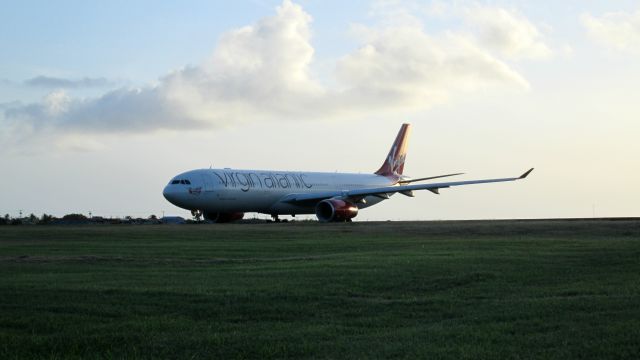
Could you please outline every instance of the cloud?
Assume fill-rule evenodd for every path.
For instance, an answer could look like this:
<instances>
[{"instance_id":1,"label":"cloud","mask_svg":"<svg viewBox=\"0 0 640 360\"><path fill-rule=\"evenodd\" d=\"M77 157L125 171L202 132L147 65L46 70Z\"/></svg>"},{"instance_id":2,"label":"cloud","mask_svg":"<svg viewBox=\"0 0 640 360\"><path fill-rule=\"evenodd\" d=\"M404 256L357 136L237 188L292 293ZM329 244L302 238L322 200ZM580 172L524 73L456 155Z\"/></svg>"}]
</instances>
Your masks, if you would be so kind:
<instances>
[{"instance_id":1,"label":"cloud","mask_svg":"<svg viewBox=\"0 0 640 360\"><path fill-rule=\"evenodd\" d=\"M275 16L265 18L254 25L230 31L223 35L211 58L200 66L189 66L171 73L160 79L158 85L142 88L113 90L98 98L86 99L71 99L64 92L56 91L40 102L6 109L5 116L10 122L28 124L35 130L91 133L116 132L147 132L160 129L191 129L206 126L223 126L244 120L311 115L307 110L310 103L316 104L322 92L321 87L309 76L309 65L313 56L313 48L310 44L310 16L298 6L286 0L278 9Z\"/></svg>"},{"instance_id":2,"label":"cloud","mask_svg":"<svg viewBox=\"0 0 640 360\"><path fill-rule=\"evenodd\" d=\"M201 64L176 70L163 77L153 86L112 90L97 98L72 98L62 89L55 90L40 102L6 107L0 126L22 132L23 136L49 135L70 136L74 134L143 133L164 129L178 130L218 127L249 121L322 119L355 116L370 116L385 111L411 111L423 109L458 95L492 87L527 89L526 79L466 33L447 32L440 34L428 34L418 21L407 24L391 23L377 27L359 27L361 46L338 60L335 67L335 85L327 86L312 75L314 49L311 43L311 17L298 5L286 0L277 9L275 15L263 19L252 25L229 31L221 36L212 56ZM92 79L76 81L39 77L29 82L60 88L93 84ZM535 40L528 46L535 47Z\"/></svg>"},{"instance_id":3,"label":"cloud","mask_svg":"<svg viewBox=\"0 0 640 360\"><path fill-rule=\"evenodd\" d=\"M523 16L516 12L502 8L492 7L484 7L476 6L465 11L467 20L477 29L479 40L490 48L500 52L504 56L514 59L543 59L551 56L552 52L545 42L543 36L536 26Z\"/></svg>"},{"instance_id":4,"label":"cloud","mask_svg":"<svg viewBox=\"0 0 640 360\"><path fill-rule=\"evenodd\" d=\"M55 148L69 152L77 152L81 153L88 152L97 151L105 149L104 145L94 139L89 138L85 136L71 134L69 135L63 136L56 140L55 144Z\"/></svg>"},{"instance_id":5,"label":"cloud","mask_svg":"<svg viewBox=\"0 0 640 360\"><path fill-rule=\"evenodd\" d=\"M105 78L93 78L85 77L81 79L74 80L55 77L43 76L42 75L24 81L27 86L46 88L81 88L104 87L114 85Z\"/></svg>"},{"instance_id":6,"label":"cloud","mask_svg":"<svg viewBox=\"0 0 640 360\"><path fill-rule=\"evenodd\" d=\"M497 59L464 36L450 33L438 36L431 36L418 27L403 27L369 31L369 38L366 44L357 51L341 59L337 67L338 77L347 88L348 97L363 107L386 107L394 109L403 108L423 108L448 98L458 92L467 92L491 86L511 86L527 88L528 84L524 78L506 64Z\"/></svg>"},{"instance_id":7,"label":"cloud","mask_svg":"<svg viewBox=\"0 0 640 360\"><path fill-rule=\"evenodd\" d=\"M142 89L121 89L110 92L96 99L78 99L69 97L64 90L54 91L45 97L42 102L12 107L5 110L5 117L13 122L20 123L24 126L30 126L33 132L49 132L53 131L87 133L100 133L104 132L115 133L145 132L162 128L170 128L193 127L192 120L187 118L180 118L181 113L178 104L173 104L162 95L163 87Z\"/></svg>"},{"instance_id":8,"label":"cloud","mask_svg":"<svg viewBox=\"0 0 640 360\"><path fill-rule=\"evenodd\" d=\"M621 51L640 52L640 9L634 13L616 12L612 12L606 13L599 17L586 13L581 16L582 23L591 38L603 45Z\"/></svg>"},{"instance_id":9,"label":"cloud","mask_svg":"<svg viewBox=\"0 0 640 360\"><path fill-rule=\"evenodd\" d=\"M0 103L0 110L14 108L22 106L22 103L19 101L10 101L12 102L8 102Z\"/></svg>"},{"instance_id":10,"label":"cloud","mask_svg":"<svg viewBox=\"0 0 640 360\"><path fill-rule=\"evenodd\" d=\"M313 116L307 109L312 105L322 100L325 90L310 74L310 67L313 58L314 50L310 42L311 33L310 29L311 17L298 5L285 1L277 10L276 15L261 20L254 25L230 31L222 36L211 58L200 66L187 68L173 73L163 79L163 85L166 89L168 97L173 101L181 103L189 116L204 122L223 124L240 120L254 118Z\"/></svg>"}]
</instances>

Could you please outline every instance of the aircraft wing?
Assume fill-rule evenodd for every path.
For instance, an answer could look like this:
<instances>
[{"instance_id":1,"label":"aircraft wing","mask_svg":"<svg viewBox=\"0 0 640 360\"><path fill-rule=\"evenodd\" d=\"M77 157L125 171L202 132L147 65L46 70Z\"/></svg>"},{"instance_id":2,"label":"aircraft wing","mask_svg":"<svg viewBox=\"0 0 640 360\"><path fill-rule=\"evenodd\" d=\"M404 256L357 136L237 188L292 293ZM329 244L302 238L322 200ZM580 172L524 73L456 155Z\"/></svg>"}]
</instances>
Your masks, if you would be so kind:
<instances>
[{"instance_id":1,"label":"aircraft wing","mask_svg":"<svg viewBox=\"0 0 640 360\"><path fill-rule=\"evenodd\" d=\"M315 193L296 193L287 195L280 201L291 203L307 203L332 198L339 198L356 202L368 196L377 196L383 198L388 198L391 194L399 192L407 196L413 196L412 190L428 190L438 195L439 189L465 185L489 183L514 181L526 178L533 170L533 167L519 177L503 178L462 181L425 184L405 185L400 185L372 188L323 192Z\"/></svg>"}]
</instances>

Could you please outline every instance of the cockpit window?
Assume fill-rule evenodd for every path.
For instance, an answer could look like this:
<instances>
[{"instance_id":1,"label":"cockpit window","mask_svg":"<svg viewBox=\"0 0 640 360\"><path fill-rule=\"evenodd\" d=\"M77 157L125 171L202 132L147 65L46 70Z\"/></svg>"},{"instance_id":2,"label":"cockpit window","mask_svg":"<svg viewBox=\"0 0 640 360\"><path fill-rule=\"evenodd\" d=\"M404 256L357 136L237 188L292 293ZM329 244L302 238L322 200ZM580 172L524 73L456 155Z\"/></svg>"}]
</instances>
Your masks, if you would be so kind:
<instances>
[{"instance_id":1,"label":"cockpit window","mask_svg":"<svg viewBox=\"0 0 640 360\"><path fill-rule=\"evenodd\" d=\"M188 180L184 180L185 182L185 184L190 185L191 185L190 181Z\"/></svg>"},{"instance_id":2,"label":"cockpit window","mask_svg":"<svg viewBox=\"0 0 640 360\"><path fill-rule=\"evenodd\" d=\"M180 182L180 180L175 180L171 181L172 186L174 184L179 184Z\"/></svg>"},{"instance_id":3,"label":"cockpit window","mask_svg":"<svg viewBox=\"0 0 640 360\"><path fill-rule=\"evenodd\" d=\"M173 180L169 183L172 185L179 184L191 185L191 184L190 180L184 179L175 179L177 180Z\"/></svg>"}]
</instances>

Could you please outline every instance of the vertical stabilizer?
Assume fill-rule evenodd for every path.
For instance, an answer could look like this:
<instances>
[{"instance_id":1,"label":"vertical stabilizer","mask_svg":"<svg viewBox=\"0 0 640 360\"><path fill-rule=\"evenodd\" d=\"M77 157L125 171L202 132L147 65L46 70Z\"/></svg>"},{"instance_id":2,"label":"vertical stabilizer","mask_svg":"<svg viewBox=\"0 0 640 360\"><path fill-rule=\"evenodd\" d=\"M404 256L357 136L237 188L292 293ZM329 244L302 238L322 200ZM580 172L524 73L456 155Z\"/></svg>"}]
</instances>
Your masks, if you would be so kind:
<instances>
[{"instance_id":1,"label":"vertical stabilizer","mask_svg":"<svg viewBox=\"0 0 640 360\"><path fill-rule=\"evenodd\" d=\"M401 127L395 140L389 152L385 161L380 168L374 174L392 177L399 177L403 174L404 165L410 132L411 128L410 124L405 123Z\"/></svg>"}]
</instances>

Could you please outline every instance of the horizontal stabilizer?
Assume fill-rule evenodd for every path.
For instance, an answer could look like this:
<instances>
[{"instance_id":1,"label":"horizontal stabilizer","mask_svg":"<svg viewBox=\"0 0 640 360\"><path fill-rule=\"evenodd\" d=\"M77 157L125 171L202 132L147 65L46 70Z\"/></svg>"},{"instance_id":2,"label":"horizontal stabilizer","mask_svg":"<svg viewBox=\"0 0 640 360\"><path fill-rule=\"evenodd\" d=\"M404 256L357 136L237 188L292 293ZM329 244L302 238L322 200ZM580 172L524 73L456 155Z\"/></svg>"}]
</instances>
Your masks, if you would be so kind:
<instances>
[{"instance_id":1,"label":"horizontal stabilizer","mask_svg":"<svg viewBox=\"0 0 640 360\"><path fill-rule=\"evenodd\" d=\"M442 175L427 177L412 179L401 180L400 179L399 184L406 184L414 182L422 181L440 178L455 176L459 175L463 175L465 173L453 173L455 174L450 174Z\"/></svg>"}]
</instances>

